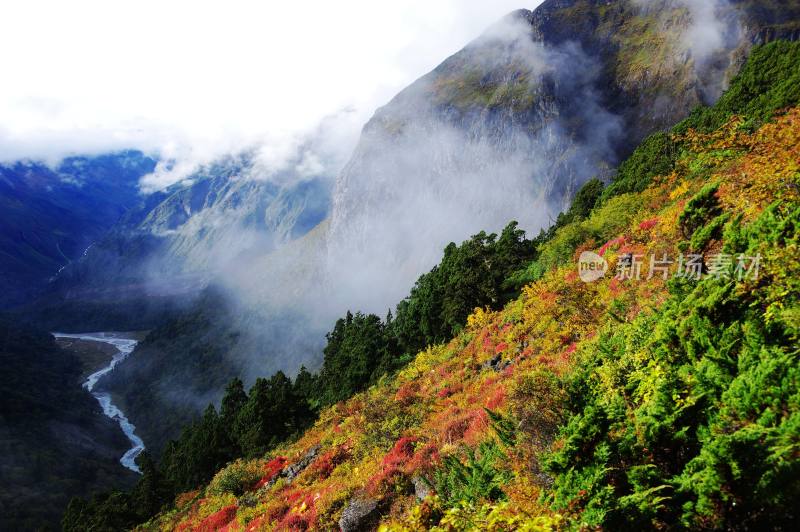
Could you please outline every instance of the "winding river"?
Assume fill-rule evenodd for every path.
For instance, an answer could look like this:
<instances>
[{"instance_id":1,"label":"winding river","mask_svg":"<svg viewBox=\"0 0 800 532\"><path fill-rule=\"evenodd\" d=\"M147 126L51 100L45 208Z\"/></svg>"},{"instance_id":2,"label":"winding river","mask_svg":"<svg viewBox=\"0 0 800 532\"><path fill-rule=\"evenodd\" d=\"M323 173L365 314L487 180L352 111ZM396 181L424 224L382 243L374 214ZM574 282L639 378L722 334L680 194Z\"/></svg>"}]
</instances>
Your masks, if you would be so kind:
<instances>
[{"instance_id":1,"label":"winding river","mask_svg":"<svg viewBox=\"0 0 800 532\"><path fill-rule=\"evenodd\" d=\"M53 333L56 338L68 338L107 343L115 347L117 351L107 366L91 374L82 385L96 398L106 416L118 422L122 430L133 446L121 457L120 462L123 466L137 473L141 472L135 461L145 448L143 440L135 433L135 426L129 421L125 415L113 402L109 393L102 391L94 391L95 386L100 378L112 371L118 363L126 358L135 348L137 341L117 333L100 333L75 334Z\"/></svg>"}]
</instances>

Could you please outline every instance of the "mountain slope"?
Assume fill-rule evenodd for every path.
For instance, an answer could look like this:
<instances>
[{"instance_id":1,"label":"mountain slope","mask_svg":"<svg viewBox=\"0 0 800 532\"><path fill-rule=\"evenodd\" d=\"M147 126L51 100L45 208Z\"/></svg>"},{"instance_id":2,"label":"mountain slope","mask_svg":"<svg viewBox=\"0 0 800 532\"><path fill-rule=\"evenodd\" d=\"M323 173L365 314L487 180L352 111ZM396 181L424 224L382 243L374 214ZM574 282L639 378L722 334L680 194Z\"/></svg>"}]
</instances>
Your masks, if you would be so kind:
<instances>
[{"instance_id":1,"label":"mountain slope","mask_svg":"<svg viewBox=\"0 0 800 532\"><path fill-rule=\"evenodd\" d=\"M0 293L0 306L7 307L24 303L43 289L51 278L73 261L78 260L89 246L138 203L138 179L154 170L155 161L138 152L123 152L97 157L68 157L55 170L38 163L22 162L11 165L0 165L0 207L4 215L0 219Z\"/></svg>"},{"instance_id":2,"label":"mountain slope","mask_svg":"<svg viewBox=\"0 0 800 532\"><path fill-rule=\"evenodd\" d=\"M0 388L0 475L3 487L0 491L0 527L6 530L25 530L56 529L70 498L76 495L87 496L94 492L134 485L135 475L120 465L119 459L129 448L129 443L115 422L104 416L95 398L81 387L81 362L71 353L59 349L49 334L27 330L0 320L0 359L4 372Z\"/></svg>"},{"instance_id":3,"label":"mountain slope","mask_svg":"<svg viewBox=\"0 0 800 532\"><path fill-rule=\"evenodd\" d=\"M693 106L716 98L724 76L735 71L752 44L779 27L790 34L799 21L796 1L780 6L743 2L721 5L720 41L710 51L685 48L696 20L686 2L655 2L646 9L637 3L547 2L537 12L517 12L399 95L366 125L358 148L337 181L328 232L325 224L277 252L236 264L223 281L243 305L221 315L219 323L202 303L161 327L150 343L122 365L118 376L107 383L157 452L178 433L179 425L222 397L222 383L237 375L248 383L279 368L292 375L301 362L316 368L323 334L348 307L382 313L405 294L421 271L429 269L446 243L519 218L535 228L546 226L549 215L555 217L583 181L596 174L608 177L613 166L647 133L664 128L688 114ZM183 193L164 205L170 206L149 221L150 227L165 229L182 224L195 196ZM554 264L538 261L514 282L532 280ZM206 186L199 199L217 189ZM638 177L638 169L619 172ZM581 242L565 241L568 249Z\"/></svg>"},{"instance_id":4,"label":"mountain slope","mask_svg":"<svg viewBox=\"0 0 800 532\"><path fill-rule=\"evenodd\" d=\"M396 375L326 410L300 440L279 446L262 459L232 462L201 490L177 498L174 507L140 529L269 529L369 529L381 522L391 530L554 529L562 527L792 529L798 518L793 502L799 492L796 424L800 415L797 349L800 289L795 258L800 242L800 108L794 80L800 65L800 44L777 43L757 50L720 107L701 110L667 135L675 150L654 153L645 142L631 158L654 170L669 162L666 172L639 173L638 192L607 194L585 215L559 226L529 269L534 281L501 312L474 311L463 332L447 344L430 347ZM609 274L593 282L582 282L575 267L580 254L592 250L609 263ZM700 253L700 270L692 270L687 259ZM665 253L675 261L662 268Z\"/></svg>"}]
</instances>

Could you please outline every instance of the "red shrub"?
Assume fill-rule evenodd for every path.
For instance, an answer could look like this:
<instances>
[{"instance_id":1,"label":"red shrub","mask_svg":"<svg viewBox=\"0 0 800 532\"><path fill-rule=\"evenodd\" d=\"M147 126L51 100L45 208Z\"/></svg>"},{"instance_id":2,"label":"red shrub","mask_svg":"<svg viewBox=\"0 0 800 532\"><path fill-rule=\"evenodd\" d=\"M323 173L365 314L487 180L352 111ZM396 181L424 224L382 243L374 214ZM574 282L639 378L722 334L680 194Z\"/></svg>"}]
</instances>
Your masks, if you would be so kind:
<instances>
[{"instance_id":1,"label":"red shrub","mask_svg":"<svg viewBox=\"0 0 800 532\"><path fill-rule=\"evenodd\" d=\"M384 456L381 466L381 471L369 479L366 487L368 492L372 494L376 494L383 491L403 475L405 467L414 454L414 445L415 439L410 437L402 437L396 443L392 449Z\"/></svg>"},{"instance_id":2,"label":"red shrub","mask_svg":"<svg viewBox=\"0 0 800 532\"><path fill-rule=\"evenodd\" d=\"M310 527L309 523L306 517L298 514L291 514L279 525L279 529L291 531L304 531L309 529Z\"/></svg>"},{"instance_id":3,"label":"red shrub","mask_svg":"<svg viewBox=\"0 0 800 532\"><path fill-rule=\"evenodd\" d=\"M432 442L418 448L411 460L407 463L406 470L408 473L412 473L422 470L427 470L439 462L439 454L436 445Z\"/></svg>"},{"instance_id":4,"label":"red shrub","mask_svg":"<svg viewBox=\"0 0 800 532\"><path fill-rule=\"evenodd\" d=\"M268 521L263 515L254 519L248 523L246 530L248 532L254 532L265 529Z\"/></svg>"},{"instance_id":5,"label":"red shrub","mask_svg":"<svg viewBox=\"0 0 800 532\"><path fill-rule=\"evenodd\" d=\"M285 501L290 505L294 505L304 498L306 494L300 490L292 490L284 496Z\"/></svg>"},{"instance_id":6,"label":"red shrub","mask_svg":"<svg viewBox=\"0 0 800 532\"><path fill-rule=\"evenodd\" d=\"M489 420L488 415L485 410L482 408L472 412L467 419L468 423L467 428L464 433L463 438L466 441L472 443L483 439L486 432L489 426Z\"/></svg>"},{"instance_id":7,"label":"red shrub","mask_svg":"<svg viewBox=\"0 0 800 532\"><path fill-rule=\"evenodd\" d=\"M491 351L493 348L494 344L490 335L486 334L483 340L483 349Z\"/></svg>"},{"instance_id":8,"label":"red shrub","mask_svg":"<svg viewBox=\"0 0 800 532\"><path fill-rule=\"evenodd\" d=\"M288 504L283 503L278 506L271 508L268 512L266 516L267 520L271 522L277 521L281 519L286 515L290 508Z\"/></svg>"},{"instance_id":9,"label":"red shrub","mask_svg":"<svg viewBox=\"0 0 800 532\"><path fill-rule=\"evenodd\" d=\"M232 505L222 509L215 513L205 518L199 525L197 530L201 532L214 532L219 530L226 526L235 518L237 510L237 505Z\"/></svg>"},{"instance_id":10,"label":"red shrub","mask_svg":"<svg viewBox=\"0 0 800 532\"><path fill-rule=\"evenodd\" d=\"M417 393L419 389L419 384L415 382L410 382L404 384L399 387L395 395L395 400L404 406L410 405L416 398Z\"/></svg>"},{"instance_id":11,"label":"red shrub","mask_svg":"<svg viewBox=\"0 0 800 532\"><path fill-rule=\"evenodd\" d=\"M506 393L503 387L498 387L493 394L486 403L486 408L493 410L501 406L505 403Z\"/></svg>"},{"instance_id":12,"label":"red shrub","mask_svg":"<svg viewBox=\"0 0 800 532\"><path fill-rule=\"evenodd\" d=\"M446 398L462 390L463 386L459 383L460 384L456 384L449 386L447 386L438 392L437 392L436 396L441 399Z\"/></svg>"},{"instance_id":13,"label":"red shrub","mask_svg":"<svg viewBox=\"0 0 800 532\"><path fill-rule=\"evenodd\" d=\"M505 342L500 342L495 348L495 353L497 354L501 353L507 349L509 345Z\"/></svg>"},{"instance_id":14,"label":"red shrub","mask_svg":"<svg viewBox=\"0 0 800 532\"><path fill-rule=\"evenodd\" d=\"M335 468L349 457L349 451L343 446L339 446L323 454L316 460L312 466L312 470L319 479L325 479L329 477Z\"/></svg>"},{"instance_id":15,"label":"red shrub","mask_svg":"<svg viewBox=\"0 0 800 532\"><path fill-rule=\"evenodd\" d=\"M269 462L264 466L265 476L257 483L253 489L257 490L270 482L284 467L287 461L286 457L278 456Z\"/></svg>"},{"instance_id":16,"label":"red shrub","mask_svg":"<svg viewBox=\"0 0 800 532\"><path fill-rule=\"evenodd\" d=\"M448 423L445 427L442 434L444 442L453 443L462 439L470 424L470 417L462 417Z\"/></svg>"},{"instance_id":17,"label":"red shrub","mask_svg":"<svg viewBox=\"0 0 800 532\"><path fill-rule=\"evenodd\" d=\"M382 465L385 467L398 467L403 465L413 456L415 439L410 437L401 437L396 443L391 451L383 458Z\"/></svg>"},{"instance_id":18,"label":"red shrub","mask_svg":"<svg viewBox=\"0 0 800 532\"><path fill-rule=\"evenodd\" d=\"M658 217L650 219L644 221L640 223L639 228L640 229L644 231L648 231L650 230L658 224Z\"/></svg>"},{"instance_id":19,"label":"red shrub","mask_svg":"<svg viewBox=\"0 0 800 532\"><path fill-rule=\"evenodd\" d=\"M620 236L610 240L600 248L599 253L602 257L605 253L609 248L616 247L623 245L626 241L625 236Z\"/></svg>"}]
</instances>

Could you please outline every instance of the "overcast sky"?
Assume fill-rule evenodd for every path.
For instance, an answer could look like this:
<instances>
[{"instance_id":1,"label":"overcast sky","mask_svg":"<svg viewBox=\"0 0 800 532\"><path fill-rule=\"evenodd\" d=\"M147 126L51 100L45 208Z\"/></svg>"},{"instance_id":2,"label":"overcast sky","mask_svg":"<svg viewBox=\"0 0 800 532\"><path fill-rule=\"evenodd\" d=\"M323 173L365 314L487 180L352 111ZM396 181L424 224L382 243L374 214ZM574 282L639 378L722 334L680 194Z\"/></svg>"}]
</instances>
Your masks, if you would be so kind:
<instances>
[{"instance_id":1,"label":"overcast sky","mask_svg":"<svg viewBox=\"0 0 800 532\"><path fill-rule=\"evenodd\" d=\"M372 0L326 0L299 2L244 1L97 0L53 1L27 0L0 4L0 41L2 77L0 84L0 161L34 157L53 161L68 153L95 153L127 146L158 151L181 159L202 159L257 142L283 149L299 135L315 128L321 119L346 109L352 110L342 122L342 137L357 130L375 109L411 81L424 74L508 12L521 7L533 8L540 2L512 0L397 0L389 3Z\"/></svg>"}]
</instances>

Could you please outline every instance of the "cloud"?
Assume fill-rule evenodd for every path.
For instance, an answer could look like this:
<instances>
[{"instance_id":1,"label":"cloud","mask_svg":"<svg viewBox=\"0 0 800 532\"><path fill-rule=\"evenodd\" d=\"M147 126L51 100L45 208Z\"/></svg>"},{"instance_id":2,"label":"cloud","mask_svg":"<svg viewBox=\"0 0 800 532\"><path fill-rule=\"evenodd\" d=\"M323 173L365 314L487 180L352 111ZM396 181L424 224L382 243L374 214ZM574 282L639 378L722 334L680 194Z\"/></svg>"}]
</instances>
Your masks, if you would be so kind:
<instances>
[{"instance_id":1,"label":"cloud","mask_svg":"<svg viewBox=\"0 0 800 532\"><path fill-rule=\"evenodd\" d=\"M367 0L315 1L302 3L186 1L161 2L151 0L129 3L83 0L72 2L34 0L1 5L0 16L7 23L0 35L0 47L7 51L0 60L5 79L0 86L0 162L27 158L56 162L66 154L91 154L128 147L161 154L166 161L144 184L146 191L167 186L222 155L261 146L265 168L280 168L325 118L349 109L347 138L353 137L377 106L483 30L483 26L517 6L517 1L443 0L434 4L420 0L398 0L389 6Z\"/></svg>"}]
</instances>

